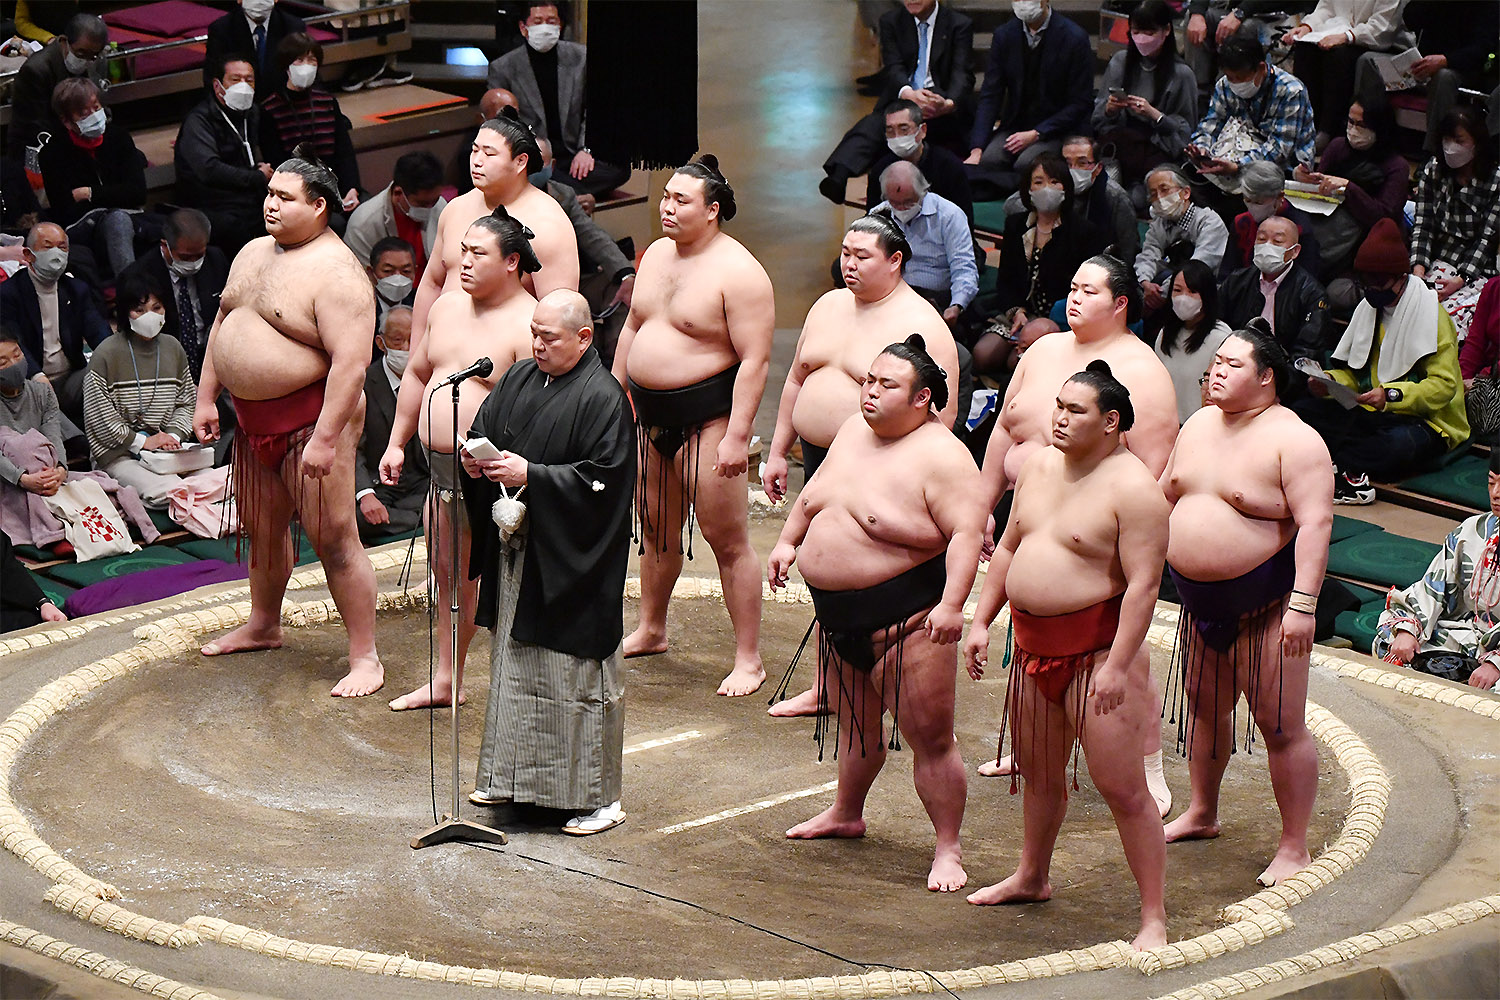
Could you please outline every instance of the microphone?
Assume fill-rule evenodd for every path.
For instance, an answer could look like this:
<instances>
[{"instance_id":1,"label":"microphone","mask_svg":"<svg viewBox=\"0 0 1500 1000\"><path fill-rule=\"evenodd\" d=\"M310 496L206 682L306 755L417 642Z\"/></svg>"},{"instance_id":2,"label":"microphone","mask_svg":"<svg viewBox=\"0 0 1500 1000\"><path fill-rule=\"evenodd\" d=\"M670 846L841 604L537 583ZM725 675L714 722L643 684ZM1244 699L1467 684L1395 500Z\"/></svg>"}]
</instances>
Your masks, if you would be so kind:
<instances>
[{"instance_id":1,"label":"microphone","mask_svg":"<svg viewBox=\"0 0 1500 1000\"><path fill-rule=\"evenodd\" d=\"M494 366L490 358L482 357L466 368L452 374L441 381L434 388L456 385L474 376L487 377L492 373Z\"/></svg>"}]
</instances>

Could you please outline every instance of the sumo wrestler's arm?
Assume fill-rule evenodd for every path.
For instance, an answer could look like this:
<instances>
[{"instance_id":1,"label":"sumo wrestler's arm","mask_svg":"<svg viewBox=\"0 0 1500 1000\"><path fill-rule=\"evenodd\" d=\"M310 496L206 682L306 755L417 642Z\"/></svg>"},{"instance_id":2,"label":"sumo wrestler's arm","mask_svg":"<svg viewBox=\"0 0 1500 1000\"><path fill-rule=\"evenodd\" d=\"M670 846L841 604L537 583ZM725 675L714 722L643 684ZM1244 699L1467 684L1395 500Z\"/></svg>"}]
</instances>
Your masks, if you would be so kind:
<instances>
[{"instance_id":1,"label":"sumo wrestler's arm","mask_svg":"<svg viewBox=\"0 0 1500 1000\"><path fill-rule=\"evenodd\" d=\"M1298 424L1287 435L1282 447L1281 464L1282 487L1290 515L1297 527L1294 552L1295 562L1294 604L1305 606L1303 611L1288 609L1283 616L1282 629L1283 654L1290 658L1306 656L1311 652L1316 622L1315 615L1304 610L1308 597L1315 604L1326 570L1333 513L1332 509L1334 489L1331 458L1323 439L1309 426Z\"/></svg>"},{"instance_id":2,"label":"sumo wrestler's arm","mask_svg":"<svg viewBox=\"0 0 1500 1000\"><path fill-rule=\"evenodd\" d=\"M360 405L366 370L370 363L373 343L370 333L374 326L374 293L369 283L353 265L351 256L349 266L329 275L322 283L314 303L314 314L323 348L330 360L323 408L303 452L301 473L308 478L321 479L333 469L337 442Z\"/></svg>"},{"instance_id":3,"label":"sumo wrestler's arm","mask_svg":"<svg viewBox=\"0 0 1500 1000\"><path fill-rule=\"evenodd\" d=\"M735 379L729 423L716 455L717 474L724 478L735 478L748 469L748 449L754 418L764 393L775 322L774 295L770 279L762 267L748 253L725 277L724 308L729 338L739 361L739 369Z\"/></svg>"},{"instance_id":4,"label":"sumo wrestler's arm","mask_svg":"<svg viewBox=\"0 0 1500 1000\"><path fill-rule=\"evenodd\" d=\"M1118 554L1126 585L1120 612L1118 629L1104 661L1092 674L1088 694L1094 701L1094 715L1104 715L1117 708L1130 696L1144 697L1144 689L1131 691L1128 671L1141 651L1155 606L1166 556L1170 507L1152 479L1143 469L1143 474L1118 484L1119 505L1116 514L1118 529Z\"/></svg>"},{"instance_id":5,"label":"sumo wrestler's arm","mask_svg":"<svg viewBox=\"0 0 1500 1000\"><path fill-rule=\"evenodd\" d=\"M979 472L966 448L950 435L943 443L950 446L933 462L931 472L925 477L924 490L929 510L938 529L948 540L945 562L946 581L941 601L928 615L925 625L929 640L941 645L957 642L963 635L963 605L972 588L979 560L982 536L988 513L980 498Z\"/></svg>"}]
</instances>

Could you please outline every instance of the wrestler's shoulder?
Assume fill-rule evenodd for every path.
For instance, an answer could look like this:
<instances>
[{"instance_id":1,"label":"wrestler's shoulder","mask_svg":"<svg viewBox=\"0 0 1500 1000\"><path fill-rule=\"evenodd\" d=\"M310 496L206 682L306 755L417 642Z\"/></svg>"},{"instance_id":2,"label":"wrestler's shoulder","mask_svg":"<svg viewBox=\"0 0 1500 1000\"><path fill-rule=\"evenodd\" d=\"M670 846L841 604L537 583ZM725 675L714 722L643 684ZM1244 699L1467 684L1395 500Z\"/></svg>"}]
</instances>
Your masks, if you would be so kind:
<instances>
[{"instance_id":1,"label":"wrestler's shoulder","mask_svg":"<svg viewBox=\"0 0 1500 1000\"><path fill-rule=\"evenodd\" d=\"M823 292L810 308L804 322L803 335L824 332L822 324L837 318L852 316L855 300L852 292L845 288L838 288Z\"/></svg>"},{"instance_id":2,"label":"wrestler's shoulder","mask_svg":"<svg viewBox=\"0 0 1500 1000\"><path fill-rule=\"evenodd\" d=\"M917 445L920 453L931 465L958 471L978 470L971 451L939 419L928 421L913 435L913 444Z\"/></svg>"},{"instance_id":3,"label":"wrestler's shoulder","mask_svg":"<svg viewBox=\"0 0 1500 1000\"><path fill-rule=\"evenodd\" d=\"M725 266L744 272L756 272L765 277L766 272L756 257L741 243L729 234L720 232L709 244L707 252L722 260Z\"/></svg>"}]
</instances>

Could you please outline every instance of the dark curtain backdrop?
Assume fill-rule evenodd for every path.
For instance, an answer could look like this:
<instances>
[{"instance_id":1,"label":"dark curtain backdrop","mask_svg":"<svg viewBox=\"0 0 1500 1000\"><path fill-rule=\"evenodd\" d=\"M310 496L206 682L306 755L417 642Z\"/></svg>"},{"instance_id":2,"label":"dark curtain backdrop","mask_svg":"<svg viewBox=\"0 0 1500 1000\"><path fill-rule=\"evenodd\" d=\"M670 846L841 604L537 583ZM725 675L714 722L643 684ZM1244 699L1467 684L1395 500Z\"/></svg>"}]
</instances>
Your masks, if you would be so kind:
<instances>
[{"instance_id":1,"label":"dark curtain backdrop","mask_svg":"<svg viewBox=\"0 0 1500 1000\"><path fill-rule=\"evenodd\" d=\"M648 169L674 167L689 161L697 151L697 13L695 0L591 0L588 6L587 140L592 153L602 161Z\"/></svg>"}]
</instances>

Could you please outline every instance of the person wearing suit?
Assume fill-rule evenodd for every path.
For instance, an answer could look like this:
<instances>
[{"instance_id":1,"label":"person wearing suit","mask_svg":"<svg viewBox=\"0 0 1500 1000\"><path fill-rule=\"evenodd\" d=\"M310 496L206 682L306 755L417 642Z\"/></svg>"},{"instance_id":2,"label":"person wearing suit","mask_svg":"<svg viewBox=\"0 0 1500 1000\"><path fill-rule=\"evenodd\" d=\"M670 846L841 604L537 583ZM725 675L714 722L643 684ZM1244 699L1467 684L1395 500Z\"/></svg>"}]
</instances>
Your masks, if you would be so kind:
<instances>
[{"instance_id":1,"label":"person wearing suit","mask_svg":"<svg viewBox=\"0 0 1500 1000\"><path fill-rule=\"evenodd\" d=\"M522 117L538 138L546 138L553 144L555 161L564 168L555 173L555 178L581 192L599 194L611 191L629 178L629 169L596 160L585 143L585 106L586 46L576 42L560 40L562 22L556 3L531 3L519 30L526 44L506 52L489 65L487 89L503 88L515 95Z\"/></svg>"},{"instance_id":2,"label":"person wearing suit","mask_svg":"<svg viewBox=\"0 0 1500 1000\"><path fill-rule=\"evenodd\" d=\"M1017 188L1019 178L1030 176L1031 163L1044 152L1058 153L1066 136L1087 133L1094 100L1094 57L1088 34L1078 25L1051 8L1050 0L1018 0L1013 6L1016 16L995 29L966 158L976 195L1004 196Z\"/></svg>"},{"instance_id":3,"label":"person wearing suit","mask_svg":"<svg viewBox=\"0 0 1500 1000\"><path fill-rule=\"evenodd\" d=\"M203 87L212 90L215 68L230 53L244 53L254 57L255 79L255 98L257 104L286 87L287 69L277 65L276 52L281 41L289 34L307 31L303 20L279 8L274 0L240 0L239 10L231 11L209 25L207 33L206 54L203 70Z\"/></svg>"},{"instance_id":4,"label":"person wearing suit","mask_svg":"<svg viewBox=\"0 0 1500 1000\"><path fill-rule=\"evenodd\" d=\"M972 67L973 21L952 7L940 7L935 0L903 0L900 8L892 9L881 17L878 29L881 50L883 83L874 110L859 121L845 134L823 165L826 176L819 184L820 193L836 203L842 203L848 178L866 174L886 148L884 110L901 97L918 103L928 127L928 139L941 145L961 144L969 126L975 79ZM926 40L926 65L919 65Z\"/></svg>"},{"instance_id":5,"label":"person wearing suit","mask_svg":"<svg viewBox=\"0 0 1500 1000\"><path fill-rule=\"evenodd\" d=\"M359 458L355 471L358 529L366 545L381 539L413 531L421 527L423 507L428 491L429 474L425 450L416 434L407 442L400 480L393 486L380 482L380 462L395 419L397 392L408 361L411 309L403 305L389 309L382 315L382 328L375 341L381 352L368 367L365 382L365 421L358 448Z\"/></svg>"},{"instance_id":6,"label":"person wearing suit","mask_svg":"<svg viewBox=\"0 0 1500 1000\"><path fill-rule=\"evenodd\" d=\"M66 273L69 246L65 230L53 223L36 223L28 233L23 254L26 264L25 274L18 273L0 285L0 315L17 330L27 367L27 377L44 377L56 392L61 410L76 426L83 426L83 387L86 364L84 344L95 347L111 335L110 327L95 307L88 285Z\"/></svg>"},{"instance_id":7,"label":"person wearing suit","mask_svg":"<svg viewBox=\"0 0 1500 1000\"><path fill-rule=\"evenodd\" d=\"M230 264L222 251L209 245L211 226L207 216L195 209L180 209L167 217L158 251L143 253L122 276L144 276L169 294L164 302L166 319L162 333L179 339L187 355L191 373L195 383L201 376L203 354L227 279Z\"/></svg>"}]
</instances>

